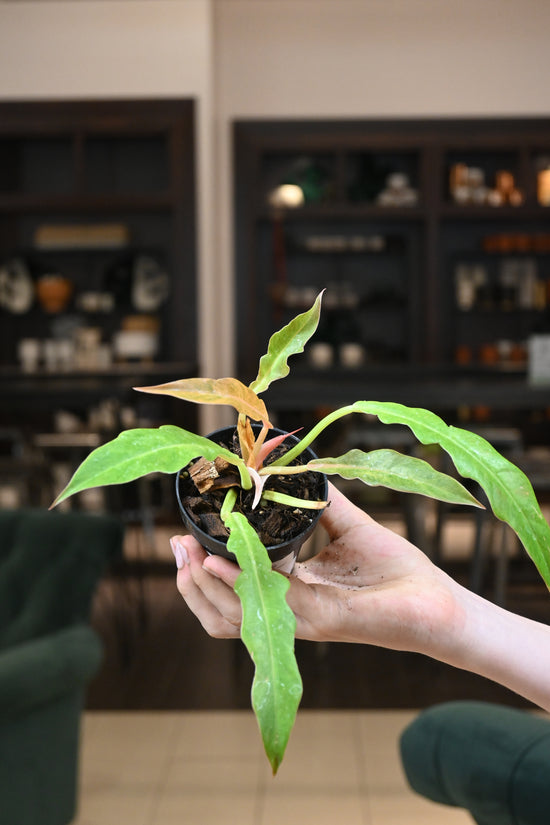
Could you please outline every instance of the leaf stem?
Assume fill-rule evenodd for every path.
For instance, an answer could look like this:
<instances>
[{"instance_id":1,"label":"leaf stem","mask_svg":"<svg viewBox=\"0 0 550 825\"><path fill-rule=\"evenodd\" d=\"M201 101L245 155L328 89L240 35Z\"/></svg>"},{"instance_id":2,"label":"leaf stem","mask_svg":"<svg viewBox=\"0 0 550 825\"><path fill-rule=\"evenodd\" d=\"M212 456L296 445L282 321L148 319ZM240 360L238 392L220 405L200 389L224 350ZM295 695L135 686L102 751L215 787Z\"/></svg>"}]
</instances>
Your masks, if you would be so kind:
<instances>
[{"instance_id":1,"label":"leaf stem","mask_svg":"<svg viewBox=\"0 0 550 825\"><path fill-rule=\"evenodd\" d=\"M237 488L233 487L228 489L228 491L224 499L220 513L220 516L225 525L225 523L227 518L232 511L235 505L237 498Z\"/></svg>"},{"instance_id":2,"label":"leaf stem","mask_svg":"<svg viewBox=\"0 0 550 825\"><path fill-rule=\"evenodd\" d=\"M260 476L279 475L286 475L297 474L309 471L311 469L308 464L298 464L290 466L286 466L276 465L274 461L272 464L266 465L257 471Z\"/></svg>"},{"instance_id":3,"label":"leaf stem","mask_svg":"<svg viewBox=\"0 0 550 825\"><path fill-rule=\"evenodd\" d=\"M322 431L332 423L342 417L349 414L361 411L353 404L341 408L330 413L322 419L291 449L282 456L274 461L268 466L273 467L277 466L279 467L286 466L299 455L319 436Z\"/></svg>"},{"instance_id":4,"label":"leaf stem","mask_svg":"<svg viewBox=\"0 0 550 825\"><path fill-rule=\"evenodd\" d=\"M262 500L272 501L284 505L306 509L316 509L314 510L324 509L328 503L327 501L311 500L307 500L291 496L271 490L264 490L262 496Z\"/></svg>"}]
</instances>

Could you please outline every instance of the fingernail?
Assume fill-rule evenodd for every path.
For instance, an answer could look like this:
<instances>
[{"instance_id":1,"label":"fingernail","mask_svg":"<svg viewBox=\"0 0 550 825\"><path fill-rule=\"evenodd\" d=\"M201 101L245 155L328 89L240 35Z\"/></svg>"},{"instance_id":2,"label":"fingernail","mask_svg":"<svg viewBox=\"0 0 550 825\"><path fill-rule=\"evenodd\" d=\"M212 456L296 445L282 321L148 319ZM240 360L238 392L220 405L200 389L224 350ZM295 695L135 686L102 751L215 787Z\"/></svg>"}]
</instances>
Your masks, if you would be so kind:
<instances>
[{"instance_id":1,"label":"fingernail","mask_svg":"<svg viewBox=\"0 0 550 825\"><path fill-rule=\"evenodd\" d=\"M174 555L177 567L179 569L183 568L184 564L189 563L187 551L184 545L180 543L177 539L173 538L170 541L171 548Z\"/></svg>"},{"instance_id":2,"label":"fingernail","mask_svg":"<svg viewBox=\"0 0 550 825\"><path fill-rule=\"evenodd\" d=\"M208 567L207 568L204 564L201 568L213 577L220 580L220 576Z\"/></svg>"}]
</instances>

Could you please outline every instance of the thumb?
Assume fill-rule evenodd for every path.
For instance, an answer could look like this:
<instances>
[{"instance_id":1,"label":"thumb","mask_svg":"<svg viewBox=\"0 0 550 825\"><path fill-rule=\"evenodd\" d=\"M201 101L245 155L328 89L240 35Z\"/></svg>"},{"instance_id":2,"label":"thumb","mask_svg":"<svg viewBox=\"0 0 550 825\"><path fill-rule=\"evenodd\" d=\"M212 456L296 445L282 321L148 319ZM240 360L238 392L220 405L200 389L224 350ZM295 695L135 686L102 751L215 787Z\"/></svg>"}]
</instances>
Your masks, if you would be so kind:
<instances>
[{"instance_id":1,"label":"thumb","mask_svg":"<svg viewBox=\"0 0 550 825\"><path fill-rule=\"evenodd\" d=\"M321 517L320 522L329 535L331 540L346 532L351 528L359 525L371 520L365 512L355 505L329 481L329 496L328 494L329 505L325 508Z\"/></svg>"}]
</instances>

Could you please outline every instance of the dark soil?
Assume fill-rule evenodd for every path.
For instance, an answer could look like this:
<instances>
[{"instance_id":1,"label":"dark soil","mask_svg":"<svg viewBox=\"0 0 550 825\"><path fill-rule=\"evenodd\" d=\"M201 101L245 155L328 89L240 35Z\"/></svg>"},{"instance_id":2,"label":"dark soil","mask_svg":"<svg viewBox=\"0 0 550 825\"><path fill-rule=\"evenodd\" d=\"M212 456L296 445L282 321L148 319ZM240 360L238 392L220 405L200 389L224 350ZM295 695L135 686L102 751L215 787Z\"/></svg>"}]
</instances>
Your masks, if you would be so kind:
<instances>
[{"instance_id":1,"label":"dark soil","mask_svg":"<svg viewBox=\"0 0 550 825\"><path fill-rule=\"evenodd\" d=\"M319 511L303 508L295 508L268 501L260 504L252 511L254 490L245 491L240 488L235 510L244 514L258 534L265 547L273 547L293 539L306 529L317 515ZM189 474L185 470L180 473L180 498L192 521L205 532L216 539L227 542L228 532L219 515L227 489L213 489L201 494L198 490ZM324 479L321 474L308 471L303 473L288 475L270 476L264 488L276 491L305 500L323 500L324 490ZM268 464L283 454L288 448L282 443L269 457ZM240 455L238 443L235 437L233 443L222 443L224 447ZM293 464L307 463L301 455ZM229 473L234 475L234 468L230 468Z\"/></svg>"}]
</instances>

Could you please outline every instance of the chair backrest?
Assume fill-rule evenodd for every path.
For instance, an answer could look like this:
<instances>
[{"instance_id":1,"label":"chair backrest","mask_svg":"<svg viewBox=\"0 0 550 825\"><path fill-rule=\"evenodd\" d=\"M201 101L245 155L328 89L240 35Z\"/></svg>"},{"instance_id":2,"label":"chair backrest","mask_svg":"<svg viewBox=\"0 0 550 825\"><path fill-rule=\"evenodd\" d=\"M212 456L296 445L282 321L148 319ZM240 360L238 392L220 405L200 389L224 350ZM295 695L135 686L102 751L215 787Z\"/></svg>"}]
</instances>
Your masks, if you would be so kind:
<instances>
[{"instance_id":1,"label":"chair backrest","mask_svg":"<svg viewBox=\"0 0 550 825\"><path fill-rule=\"evenodd\" d=\"M60 513L37 509L0 510L0 649L41 636L65 626L89 619L92 596L96 585L108 564L122 556L123 526L117 519L109 516L67 512Z\"/></svg>"}]
</instances>

